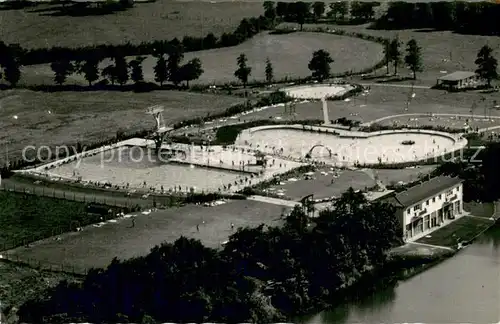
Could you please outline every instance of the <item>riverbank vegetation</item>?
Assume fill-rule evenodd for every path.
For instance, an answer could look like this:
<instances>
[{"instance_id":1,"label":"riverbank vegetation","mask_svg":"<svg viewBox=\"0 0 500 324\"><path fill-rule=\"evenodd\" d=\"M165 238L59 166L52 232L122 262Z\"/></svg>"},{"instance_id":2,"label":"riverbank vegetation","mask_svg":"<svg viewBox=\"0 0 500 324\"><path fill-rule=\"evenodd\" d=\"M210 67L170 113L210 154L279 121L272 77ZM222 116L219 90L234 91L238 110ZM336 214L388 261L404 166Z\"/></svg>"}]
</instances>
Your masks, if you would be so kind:
<instances>
[{"instance_id":1,"label":"riverbank vegetation","mask_svg":"<svg viewBox=\"0 0 500 324\"><path fill-rule=\"evenodd\" d=\"M24 304L19 311L20 321L39 322L43 319L55 323L73 321L149 322L153 320L163 322L200 322L207 321L230 322L253 322L264 323L277 321L337 298L357 281L379 269L387 262L385 251L401 243L393 207L379 202L369 204L361 194L350 190L329 209L323 212L311 224L301 208L296 208L287 218L284 227L240 228L229 240L223 249L219 251L204 247L201 242L182 237L173 243L166 243L152 249L149 255L125 261L115 261L106 269L92 270L82 284L63 282L37 299L33 299Z\"/></svg>"}]
</instances>

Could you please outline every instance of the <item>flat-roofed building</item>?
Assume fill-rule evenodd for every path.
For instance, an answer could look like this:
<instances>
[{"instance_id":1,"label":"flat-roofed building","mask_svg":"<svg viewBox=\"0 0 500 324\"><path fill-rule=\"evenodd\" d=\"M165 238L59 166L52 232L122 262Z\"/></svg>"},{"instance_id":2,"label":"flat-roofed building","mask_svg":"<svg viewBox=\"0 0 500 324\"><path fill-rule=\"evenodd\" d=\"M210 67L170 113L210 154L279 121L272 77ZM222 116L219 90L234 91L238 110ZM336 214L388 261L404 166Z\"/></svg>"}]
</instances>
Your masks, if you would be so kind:
<instances>
[{"instance_id":1,"label":"flat-roofed building","mask_svg":"<svg viewBox=\"0 0 500 324\"><path fill-rule=\"evenodd\" d=\"M444 176L439 176L412 187L402 192L396 194L384 200L394 205L397 209L396 215L402 226L402 233L405 241L413 241L427 235L442 226L443 226L457 218L463 216L463 180L456 178Z\"/></svg>"}]
</instances>

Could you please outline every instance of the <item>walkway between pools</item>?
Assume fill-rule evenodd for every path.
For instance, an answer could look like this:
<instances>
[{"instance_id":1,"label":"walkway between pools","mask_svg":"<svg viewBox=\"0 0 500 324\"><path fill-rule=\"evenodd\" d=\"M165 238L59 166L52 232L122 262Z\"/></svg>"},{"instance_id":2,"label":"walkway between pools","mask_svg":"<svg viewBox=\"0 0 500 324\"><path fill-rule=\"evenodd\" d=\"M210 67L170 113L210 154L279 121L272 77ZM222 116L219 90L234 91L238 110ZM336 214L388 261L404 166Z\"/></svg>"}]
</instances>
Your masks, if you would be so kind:
<instances>
[{"instance_id":1,"label":"walkway between pools","mask_svg":"<svg viewBox=\"0 0 500 324\"><path fill-rule=\"evenodd\" d=\"M255 195L247 197L247 200L251 200L256 201L278 205L284 206L292 208L300 204L299 202L282 199L269 197L257 195Z\"/></svg>"},{"instance_id":2,"label":"walkway between pools","mask_svg":"<svg viewBox=\"0 0 500 324\"><path fill-rule=\"evenodd\" d=\"M400 84L382 83L360 83L360 85L365 86L363 87L369 86L392 87L399 88L403 88L422 89L431 89L431 86L414 85L408 84Z\"/></svg>"},{"instance_id":3,"label":"walkway between pools","mask_svg":"<svg viewBox=\"0 0 500 324\"><path fill-rule=\"evenodd\" d=\"M398 114L382 117L360 125L366 127L379 122L390 119L404 117L418 116L422 116L431 117L431 116L424 113L407 113L403 114ZM473 114L464 114L442 113L432 113L433 118L437 116L454 117L476 118L491 119L500 119L500 116L490 116ZM500 126L486 127L488 128L479 129L479 133L493 129L500 128Z\"/></svg>"}]
</instances>

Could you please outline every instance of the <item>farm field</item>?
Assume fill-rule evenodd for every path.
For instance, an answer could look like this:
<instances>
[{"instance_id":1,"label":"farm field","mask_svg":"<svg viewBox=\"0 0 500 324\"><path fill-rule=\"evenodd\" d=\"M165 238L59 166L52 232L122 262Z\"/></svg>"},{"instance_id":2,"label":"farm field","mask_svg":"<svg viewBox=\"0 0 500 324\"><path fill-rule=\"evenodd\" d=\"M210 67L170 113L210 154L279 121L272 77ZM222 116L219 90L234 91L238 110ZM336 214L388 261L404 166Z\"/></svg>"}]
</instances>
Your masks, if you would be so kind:
<instances>
[{"instance_id":1,"label":"farm field","mask_svg":"<svg viewBox=\"0 0 500 324\"><path fill-rule=\"evenodd\" d=\"M135 43L156 40L169 40L175 37L181 38L185 36L203 37L211 32L218 37L225 32L233 32L243 18L259 16L263 11L262 3L256 2L181 2L170 0L160 0L150 3L138 3L131 9L107 15L83 16L79 17L63 16L50 16L58 5L42 4L35 7L18 10L0 10L0 20L2 24L0 31L0 39L7 43L17 43L27 48L35 48L56 46L71 47L102 44L120 44L128 42Z\"/></svg>"},{"instance_id":2,"label":"farm field","mask_svg":"<svg viewBox=\"0 0 500 324\"><path fill-rule=\"evenodd\" d=\"M439 77L457 70L475 71L476 67L474 63L478 52L481 47L487 44L495 50L494 55L498 58L500 54L498 50L500 46L500 39L495 36L463 35L447 31L432 31L406 30L372 30L367 28L367 25L359 26L335 26L334 28L348 31L349 32L358 32L369 35L390 38L399 37L400 41L405 43L410 39L414 38L422 49L424 71L417 74L416 84L434 85ZM332 25L306 24L303 29L315 29L319 27L328 28L332 28ZM411 72L405 68L398 68L399 74L402 75L412 76ZM377 74L382 75L386 74L386 69L384 68L379 70ZM296 27L296 24L282 24L285 26L291 26ZM405 51L406 44L400 48ZM393 67L391 66L389 71L393 72Z\"/></svg>"},{"instance_id":3,"label":"farm field","mask_svg":"<svg viewBox=\"0 0 500 324\"><path fill-rule=\"evenodd\" d=\"M248 66L253 68L249 80L265 80L265 62L268 57L273 65L275 79L306 77L311 75L308 65L314 51L320 49L325 49L330 53L335 62L331 64L331 73L339 73L349 71L359 71L375 65L383 59L383 49L381 45L373 42L351 37L334 35L323 33L297 32L292 34L273 35L266 33L262 33L237 46L196 52L186 53L184 62L194 58L200 58L204 72L199 79L191 83L216 84L238 81L234 75L237 57L243 53L247 55L248 61ZM23 67L23 82L29 84L53 84L54 75L48 63L43 65L27 66ZM156 63L156 58L150 56L143 62L144 80L154 82L154 67ZM68 83L87 84L82 75L74 74L68 78ZM113 62L107 59L100 64L101 69Z\"/></svg>"},{"instance_id":4,"label":"farm field","mask_svg":"<svg viewBox=\"0 0 500 324\"><path fill-rule=\"evenodd\" d=\"M237 97L209 95L175 91L157 91L149 93L119 92L65 92L47 93L24 90L14 90L6 93L1 98L13 96L4 101L0 113L0 140L3 144L0 150L0 162L8 155L11 159L15 157L20 158L24 147L28 145L53 147L61 144L92 143L114 137L119 130L128 133L153 128L155 124L153 118L145 113L147 107L159 104L165 106L164 118L167 125L198 116L203 117L209 114L221 112L233 105L243 100Z\"/></svg>"},{"instance_id":5,"label":"farm field","mask_svg":"<svg viewBox=\"0 0 500 324\"><path fill-rule=\"evenodd\" d=\"M208 207L192 205L137 215L134 228L130 219L122 219L113 224L107 224L99 228L89 228L73 235L63 235L58 242L51 239L41 242L29 248L24 247L9 251L9 255L23 259L32 259L46 263L58 264L62 263L74 266L76 271L84 271L91 267L106 267L115 256L121 259L126 259L147 254L151 248L164 242L172 242L182 235L200 240L208 247L217 248L239 227L254 227L263 223L270 225L278 225L281 213L286 208L282 206L247 200L238 200L214 207ZM231 230L231 222L236 227ZM199 232L195 228L199 224Z\"/></svg>"}]
</instances>

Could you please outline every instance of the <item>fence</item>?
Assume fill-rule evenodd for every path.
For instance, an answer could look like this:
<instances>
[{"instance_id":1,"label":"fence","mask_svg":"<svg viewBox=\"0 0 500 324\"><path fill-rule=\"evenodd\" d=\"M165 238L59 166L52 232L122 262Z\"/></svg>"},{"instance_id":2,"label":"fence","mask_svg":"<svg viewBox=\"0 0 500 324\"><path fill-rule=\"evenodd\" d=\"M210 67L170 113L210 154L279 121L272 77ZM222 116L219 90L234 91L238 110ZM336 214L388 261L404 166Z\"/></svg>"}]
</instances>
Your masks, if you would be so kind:
<instances>
[{"instance_id":1,"label":"fence","mask_svg":"<svg viewBox=\"0 0 500 324\"><path fill-rule=\"evenodd\" d=\"M31 258L23 258L15 254L1 253L1 260L21 265L24 265L38 270L42 270L55 272L59 272L77 276L82 276L87 274L90 268L81 267L75 266L73 263L72 265L61 263L57 263L39 260Z\"/></svg>"},{"instance_id":2,"label":"fence","mask_svg":"<svg viewBox=\"0 0 500 324\"><path fill-rule=\"evenodd\" d=\"M154 208L158 206L171 206L173 197L167 196L150 196L146 199L134 197L127 197L124 193L109 191L105 192L101 192L97 190L93 193L89 193L73 191L68 191L61 189L50 188L41 186L30 186L19 184L12 184L3 182L0 190L6 191L60 199L71 200L86 203L93 203L116 207L132 209L136 207L147 208Z\"/></svg>"}]
</instances>

